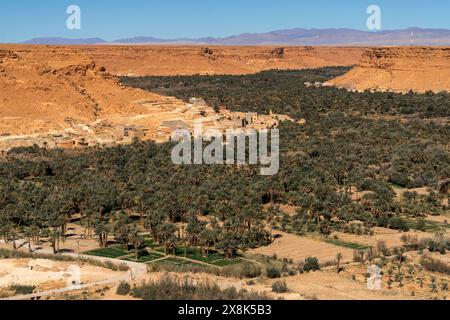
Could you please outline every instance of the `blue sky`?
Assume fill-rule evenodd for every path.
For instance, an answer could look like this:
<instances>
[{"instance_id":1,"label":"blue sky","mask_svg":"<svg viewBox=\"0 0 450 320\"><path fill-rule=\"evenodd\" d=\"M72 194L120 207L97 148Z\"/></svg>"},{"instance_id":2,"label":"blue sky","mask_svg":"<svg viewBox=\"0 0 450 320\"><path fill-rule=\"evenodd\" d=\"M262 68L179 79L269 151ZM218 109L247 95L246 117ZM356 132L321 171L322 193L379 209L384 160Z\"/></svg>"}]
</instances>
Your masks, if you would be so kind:
<instances>
[{"instance_id":1,"label":"blue sky","mask_svg":"<svg viewBox=\"0 0 450 320\"><path fill-rule=\"evenodd\" d=\"M386 30L404 28L415 26L431 28L450 28L450 1L446 0L273 0L72 0L2 0L0 6L0 42L17 42L36 37L47 37L52 36L74 38L100 37L106 40L111 40L134 36L152 36L162 38L197 37L221 37L248 32L253 33L270 31L289 28L339 28L344 27L365 30L367 17L366 10L370 4L380 5L382 12L382 28ZM67 30L66 25L66 8L73 4L80 6L82 15L81 19L82 26L81 30Z\"/></svg>"}]
</instances>

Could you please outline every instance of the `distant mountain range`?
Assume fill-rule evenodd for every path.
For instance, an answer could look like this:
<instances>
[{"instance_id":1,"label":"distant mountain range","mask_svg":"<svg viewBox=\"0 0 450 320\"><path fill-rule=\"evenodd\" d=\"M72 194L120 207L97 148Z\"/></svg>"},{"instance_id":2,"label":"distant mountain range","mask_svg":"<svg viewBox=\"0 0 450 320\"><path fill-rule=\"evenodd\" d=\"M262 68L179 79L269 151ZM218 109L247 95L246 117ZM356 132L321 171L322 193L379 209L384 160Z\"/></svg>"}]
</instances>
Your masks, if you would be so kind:
<instances>
[{"instance_id":1,"label":"distant mountain range","mask_svg":"<svg viewBox=\"0 0 450 320\"><path fill-rule=\"evenodd\" d=\"M281 30L265 33L252 34L248 33L222 38L205 38L191 39L187 38L173 39L161 39L143 36L121 39L109 42L99 38L78 39L58 38L35 38L21 43L25 44L73 45L112 44L194 44L217 45L292 45L318 46L322 45L345 46L406 46L411 44L421 46L450 46L450 30L446 29L434 29L412 28L401 30L391 30L372 32L350 29L305 29L298 28L294 29Z\"/></svg>"}]
</instances>

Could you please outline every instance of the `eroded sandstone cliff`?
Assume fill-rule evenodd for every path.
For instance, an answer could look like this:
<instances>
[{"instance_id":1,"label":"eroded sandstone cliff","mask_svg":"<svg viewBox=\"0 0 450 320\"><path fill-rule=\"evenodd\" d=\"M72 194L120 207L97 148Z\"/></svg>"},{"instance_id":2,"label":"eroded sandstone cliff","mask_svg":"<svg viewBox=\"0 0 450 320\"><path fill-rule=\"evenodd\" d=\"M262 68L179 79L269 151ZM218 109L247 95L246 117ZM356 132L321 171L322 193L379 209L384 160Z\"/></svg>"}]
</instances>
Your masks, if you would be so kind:
<instances>
[{"instance_id":1,"label":"eroded sandstone cliff","mask_svg":"<svg viewBox=\"0 0 450 320\"><path fill-rule=\"evenodd\" d=\"M385 48L370 48L365 51L357 67L356 67L346 74L331 81L327 84L346 88L352 90L363 91L368 89L372 90L402 92L407 92L411 90L422 93L430 90L435 92L446 91L450 91L450 48L438 47L387 47Z\"/></svg>"},{"instance_id":2,"label":"eroded sandstone cliff","mask_svg":"<svg viewBox=\"0 0 450 320\"><path fill-rule=\"evenodd\" d=\"M106 118L119 114L139 114L144 111L143 107L133 102L140 99L159 100L160 96L136 89L125 88L119 84L117 79L85 54L75 49L65 48L36 47L28 48L0 48L0 134L29 134L56 131L71 127L69 123L74 121L87 123L102 118Z\"/></svg>"}]
</instances>

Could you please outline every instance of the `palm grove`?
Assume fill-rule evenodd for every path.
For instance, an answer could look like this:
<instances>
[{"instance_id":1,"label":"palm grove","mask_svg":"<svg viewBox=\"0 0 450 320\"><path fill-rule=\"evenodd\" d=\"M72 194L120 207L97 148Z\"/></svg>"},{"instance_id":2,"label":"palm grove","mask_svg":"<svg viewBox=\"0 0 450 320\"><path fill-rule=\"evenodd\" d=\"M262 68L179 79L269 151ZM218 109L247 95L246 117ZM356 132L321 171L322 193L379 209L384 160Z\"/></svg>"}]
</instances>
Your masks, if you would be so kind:
<instances>
[{"instance_id":1,"label":"palm grove","mask_svg":"<svg viewBox=\"0 0 450 320\"><path fill-rule=\"evenodd\" d=\"M304 81L323 81L343 73L347 68L325 68L300 71L272 71L246 76L207 76L123 78L125 84L174 95L184 99L194 96L203 97L213 106L225 105L232 110L285 113L296 119L305 118L307 123L287 122L280 125L281 156L279 173L271 177L259 176L259 166L245 167L205 165L179 166L172 164L170 157L171 145L135 141L132 145L81 150L51 150L35 147L13 149L2 157L0 169L0 231L3 239L15 248L17 239L25 239L30 244L44 239L50 243L56 253L66 236L68 222L79 221L88 236L95 236L102 248L113 240L138 252L144 245L143 230L147 231L156 242L162 245L166 254L188 248L199 248L205 257L213 251L220 251L228 258L234 258L238 252L272 243L272 229L283 229L294 233L315 232L328 234L334 230L356 232L349 226L353 220L362 221L365 230L378 226L407 230L405 218L440 214L444 209L442 201L448 194L450 163L448 151L449 127L442 119L448 118L450 99L448 94L433 94L353 93L333 88L305 87ZM431 190L427 196L408 191L400 200L395 195L393 186L406 188L427 187ZM289 216L279 210L278 204L290 204L298 207L296 214ZM353 197L354 192L365 192L361 200Z\"/></svg>"}]
</instances>

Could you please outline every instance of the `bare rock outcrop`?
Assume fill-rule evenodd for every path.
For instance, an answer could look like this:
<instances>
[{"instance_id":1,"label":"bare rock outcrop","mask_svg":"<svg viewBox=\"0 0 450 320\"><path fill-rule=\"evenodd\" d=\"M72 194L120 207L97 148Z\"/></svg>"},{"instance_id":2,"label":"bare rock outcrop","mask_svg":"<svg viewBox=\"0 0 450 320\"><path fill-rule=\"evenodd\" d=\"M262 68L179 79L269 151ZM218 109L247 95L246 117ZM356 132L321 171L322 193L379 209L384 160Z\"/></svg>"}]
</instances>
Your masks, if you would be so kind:
<instances>
[{"instance_id":1,"label":"bare rock outcrop","mask_svg":"<svg viewBox=\"0 0 450 320\"><path fill-rule=\"evenodd\" d=\"M414 91L422 93L428 91L440 92L443 91L450 91L450 48L438 47L388 47L384 48L370 48L365 51L357 67L346 74L330 81L326 84L359 91L370 90L402 92Z\"/></svg>"},{"instance_id":2,"label":"bare rock outcrop","mask_svg":"<svg viewBox=\"0 0 450 320\"><path fill-rule=\"evenodd\" d=\"M1 62L0 67L0 134L5 133L17 135L25 134L46 133L54 131L60 131L70 127L65 120L69 117L81 123L89 123L101 118L109 118L120 115L139 115L145 111L144 107L133 102L142 99L159 100L160 96L137 89L126 88L120 85L117 78L108 73L104 67L100 66L84 53L71 48L38 46L23 50L0 49Z\"/></svg>"}]
</instances>

